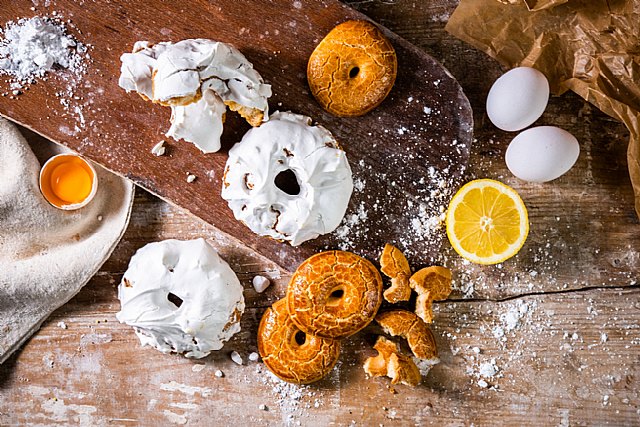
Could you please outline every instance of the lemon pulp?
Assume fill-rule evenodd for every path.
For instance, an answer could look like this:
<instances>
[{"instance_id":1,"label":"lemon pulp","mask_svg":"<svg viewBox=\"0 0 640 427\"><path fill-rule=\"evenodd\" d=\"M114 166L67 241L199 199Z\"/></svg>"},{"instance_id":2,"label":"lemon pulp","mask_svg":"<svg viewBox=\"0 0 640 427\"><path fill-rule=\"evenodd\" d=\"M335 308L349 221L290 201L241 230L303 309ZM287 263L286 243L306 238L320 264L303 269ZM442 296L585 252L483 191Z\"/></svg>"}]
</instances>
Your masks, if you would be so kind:
<instances>
[{"instance_id":1,"label":"lemon pulp","mask_svg":"<svg viewBox=\"0 0 640 427\"><path fill-rule=\"evenodd\" d=\"M504 261L517 253L525 242L529 228L527 210L519 195L510 187L498 181L487 179L480 179L468 183L460 189L452 199L450 203L446 218L447 234L453 248L463 257L473 262L481 264L493 264Z\"/></svg>"}]
</instances>

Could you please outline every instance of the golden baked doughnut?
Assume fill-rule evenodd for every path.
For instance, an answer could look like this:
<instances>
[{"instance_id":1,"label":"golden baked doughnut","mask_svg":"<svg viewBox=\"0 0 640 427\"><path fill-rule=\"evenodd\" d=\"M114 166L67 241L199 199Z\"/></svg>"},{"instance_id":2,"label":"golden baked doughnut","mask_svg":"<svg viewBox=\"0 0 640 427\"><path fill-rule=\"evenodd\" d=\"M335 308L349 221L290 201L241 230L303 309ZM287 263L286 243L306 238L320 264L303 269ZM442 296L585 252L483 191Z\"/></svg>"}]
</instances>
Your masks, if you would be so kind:
<instances>
[{"instance_id":1,"label":"golden baked doughnut","mask_svg":"<svg viewBox=\"0 0 640 427\"><path fill-rule=\"evenodd\" d=\"M283 380L294 383L305 384L311 383L321 379L331 371L338 359L340 350L340 342L305 334L294 325L288 313L286 299L275 302L272 307L267 309L262 318L259 327L257 340L259 353L263 361L274 374Z\"/></svg>"},{"instance_id":2,"label":"golden baked doughnut","mask_svg":"<svg viewBox=\"0 0 640 427\"><path fill-rule=\"evenodd\" d=\"M387 96L395 82L397 70L397 60L394 48L380 30L372 22L351 20L336 26L318 45L309 58L307 69L307 78L312 94L326 111L337 116L348 117L364 115L379 105Z\"/></svg>"},{"instance_id":3,"label":"golden baked doughnut","mask_svg":"<svg viewBox=\"0 0 640 427\"><path fill-rule=\"evenodd\" d=\"M289 312L293 322L303 331L309 334L334 339L345 338L361 330L373 320L382 301L382 280L378 271L369 261L350 252L338 251L330 251L317 254L304 261L294 273L289 284L286 296Z\"/></svg>"}]
</instances>

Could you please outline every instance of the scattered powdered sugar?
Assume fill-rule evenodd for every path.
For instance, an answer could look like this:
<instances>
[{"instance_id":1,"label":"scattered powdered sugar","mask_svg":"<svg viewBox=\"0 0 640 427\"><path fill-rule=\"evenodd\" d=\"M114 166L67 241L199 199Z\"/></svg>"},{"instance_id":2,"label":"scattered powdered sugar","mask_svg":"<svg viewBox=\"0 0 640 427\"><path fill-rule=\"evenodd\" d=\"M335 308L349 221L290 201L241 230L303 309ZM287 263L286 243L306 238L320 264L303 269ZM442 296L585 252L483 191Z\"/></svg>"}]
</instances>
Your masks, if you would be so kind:
<instances>
[{"instance_id":1,"label":"scattered powdered sugar","mask_svg":"<svg viewBox=\"0 0 640 427\"><path fill-rule=\"evenodd\" d=\"M498 339L502 339L505 335L506 332L510 332L520 326L520 321L527 313L529 309L529 305L525 302L519 299L516 303L509 306L506 311L500 314L500 324L496 325L492 330L493 336Z\"/></svg>"},{"instance_id":2,"label":"scattered powdered sugar","mask_svg":"<svg viewBox=\"0 0 640 427\"><path fill-rule=\"evenodd\" d=\"M34 16L30 18L23 18L15 22L11 21L6 24L2 32L4 37L0 43L0 73L10 76L12 80L11 88L15 90L23 88L27 85L34 83L38 79L44 77L47 72L60 68L69 70L73 74L79 75L84 73L83 59L87 54L87 47L68 34L66 26L63 22L56 18Z\"/></svg>"},{"instance_id":3,"label":"scattered powdered sugar","mask_svg":"<svg viewBox=\"0 0 640 427\"><path fill-rule=\"evenodd\" d=\"M498 368L496 365L495 359L493 359L489 362L485 362L480 365L478 373L481 377L488 378L493 378L498 372Z\"/></svg>"},{"instance_id":4,"label":"scattered powdered sugar","mask_svg":"<svg viewBox=\"0 0 640 427\"><path fill-rule=\"evenodd\" d=\"M413 183L419 198L407 198L402 201L404 207L403 212L408 220L408 225L396 224L400 230L396 233L396 242L390 242L399 245L407 256L413 256L419 252L422 244L437 246L444 236L444 224L446 208L452 193L452 179L447 168L441 171L430 165L426 170L427 174ZM372 231L370 217L375 217L384 213L384 202L379 200L359 202L355 210L346 214L341 224L335 232L339 249L359 252L362 241L366 240ZM356 192L362 192L367 185L367 181L361 177L355 177L354 182L354 188ZM392 186L400 185L392 181Z\"/></svg>"},{"instance_id":5,"label":"scattered powdered sugar","mask_svg":"<svg viewBox=\"0 0 640 427\"><path fill-rule=\"evenodd\" d=\"M537 311L538 302L534 300L518 300L511 302L503 302L499 304L497 309L488 309L478 306L474 315L466 313L457 316L457 328L452 332L447 332L443 335L450 341L452 353L456 355L460 355L467 361L466 373L478 387L497 391L499 387L497 380L503 377L503 369L511 368L523 358L536 356L529 351L529 343L524 337L533 335L537 336L544 332L550 321L548 315L543 311ZM472 336L462 331L469 329L476 321L480 321L477 335ZM469 340L475 345L461 345L457 344L458 339ZM487 356L477 344L481 344L489 349ZM457 303L453 303L451 308L455 309Z\"/></svg>"},{"instance_id":6,"label":"scattered powdered sugar","mask_svg":"<svg viewBox=\"0 0 640 427\"><path fill-rule=\"evenodd\" d=\"M368 217L368 213L365 207L364 203L360 203L355 213L347 214L338 228L335 233L340 242L338 246L340 250L347 250L355 248L354 238L360 238L368 231L368 227L366 225L366 221Z\"/></svg>"},{"instance_id":7,"label":"scattered powdered sugar","mask_svg":"<svg viewBox=\"0 0 640 427\"><path fill-rule=\"evenodd\" d=\"M88 51L90 45L81 43L68 33L68 28L75 28L70 20L64 21L59 13L54 11L51 16L36 16L8 22L2 30L2 40L0 40L0 74L9 76L11 92L4 92L0 94L15 99L25 91L29 90L30 86L38 80L49 81L49 75L55 75L57 80L63 82L64 87L58 90L55 94L63 108L63 115L75 118L76 123L72 130L68 126L61 127L61 131L71 136L84 129L87 124L83 110L84 99L75 94L76 88L80 85L87 70L87 64L92 61Z\"/></svg>"},{"instance_id":8,"label":"scattered powdered sugar","mask_svg":"<svg viewBox=\"0 0 640 427\"><path fill-rule=\"evenodd\" d=\"M308 386L303 386L285 382L278 378L270 372L265 373L267 374L260 377L260 381L264 384L272 387L272 391L276 398L275 402L279 408L282 414L284 423L291 424L295 417L301 415L301 400L303 396L312 394Z\"/></svg>"}]
</instances>

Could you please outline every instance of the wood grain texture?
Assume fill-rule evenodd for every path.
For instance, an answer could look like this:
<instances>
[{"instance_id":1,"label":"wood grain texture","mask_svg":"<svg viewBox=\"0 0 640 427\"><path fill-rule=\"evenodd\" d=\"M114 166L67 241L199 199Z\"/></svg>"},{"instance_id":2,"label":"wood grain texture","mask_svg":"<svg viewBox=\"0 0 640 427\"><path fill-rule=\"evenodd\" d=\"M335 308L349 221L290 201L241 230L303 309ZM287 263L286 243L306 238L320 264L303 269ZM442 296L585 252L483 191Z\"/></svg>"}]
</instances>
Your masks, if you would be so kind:
<instances>
[{"instance_id":1,"label":"wood grain texture","mask_svg":"<svg viewBox=\"0 0 640 427\"><path fill-rule=\"evenodd\" d=\"M500 266L473 266L461 261L445 242L436 261L453 269L456 289L449 300L437 304L434 331L443 360L416 390L400 385L392 395L385 379L366 380L360 364L369 354L377 332L372 326L346 342L339 366L328 379L308 388L284 387L270 379L262 364L234 365L228 354L235 349L245 357L256 348L255 333L263 309L283 296L289 276L274 263L224 233L142 191L137 196L130 227L115 253L91 283L71 302L58 310L22 351L0 367L0 425L53 424L118 425L207 425L214 419L221 425L352 425L601 425L636 426L640 415L640 292L640 225L633 211L633 195L626 170L626 129L570 94L553 98L539 123L561 126L576 135L583 150L575 167L564 177L543 185L521 183L510 175L502 158L512 135L496 130L485 117L484 102L492 81L503 71L496 62L444 33L444 23L457 4L456 0L355 1L351 4L442 61L460 81L474 109L475 137L466 178L487 177L503 180L516 188L529 208L532 232L520 255ZM113 315L120 309L115 290L133 252L144 244L161 239L207 237L236 270L244 286L248 307L240 334L222 350L198 362L161 354L151 349L141 349L132 329L118 323ZM249 280L257 273L278 278L264 294L255 294ZM498 367L494 377L479 376L484 363ZM218 379L213 373L220 368L226 376ZM58 321L65 321L69 329L58 328Z\"/></svg>"},{"instance_id":2,"label":"wood grain texture","mask_svg":"<svg viewBox=\"0 0 640 427\"><path fill-rule=\"evenodd\" d=\"M191 1L187 11L178 2L76 1L52 1L50 9L73 21L79 40L92 45L87 73L77 85L67 107L58 102L55 94L68 91L62 74L39 83L16 99L0 97L0 112L51 139L66 145L227 232L290 271L314 251L339 244L335 233L310 241L297 248L256 236L235 218L220 194L227 149L239 139L248 126L234 115L225 126L224 151L206 156L189 143L170 143L169 156L155 157L149 151L168 128L169 110L146 102L135 94L126 94L118 85L120 54L131 50L136 40L177 41L187 38L209 38L231 43L244 53L274 90L269 102L272 110L290 110L308 115L329 129L347 152L355 178L367 183L356 189L350 203L350 213L364 208L377 227L362 235L350 237L350 242L364 255L375 256L386 241L400 241L411 227L411 218L407 213L407 201L415 202L415 210L438 182L424 181L430 167L440 172L454 188L466 164L471 143L472 119L468 102L454 78L431 57L387 30L399 58L398 77L391 93L381 106L365 116L356 118L336 118L322 111L309 92L306 80L306 62L317 43L339 22L365 17L335 0L304 1L298 8L289 2L215 1ZM16 1L0 9L0 21L32 14L30 1ZM439 242L416 241L413 257L414 262L424 263L437 253ZM200 178L190 184L186 182L187 172Z\"/></svg>"}]
</instances>

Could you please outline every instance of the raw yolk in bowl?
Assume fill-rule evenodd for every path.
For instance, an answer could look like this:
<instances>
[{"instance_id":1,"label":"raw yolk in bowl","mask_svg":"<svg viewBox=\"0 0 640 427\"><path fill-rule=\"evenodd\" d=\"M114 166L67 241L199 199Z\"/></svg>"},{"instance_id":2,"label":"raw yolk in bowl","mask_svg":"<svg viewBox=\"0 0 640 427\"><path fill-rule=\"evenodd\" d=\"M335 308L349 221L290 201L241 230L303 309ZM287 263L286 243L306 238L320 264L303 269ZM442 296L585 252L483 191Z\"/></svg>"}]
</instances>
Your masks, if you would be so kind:
<instances>
[{"instance_id":1,"label":"raw yolk in bowl","mask_svg":"<svg viewBox=\"0 0 640 427\"><path fill-rule=\"evenodd\" d=\"M51 159L43 168L40 179L40 184L43 196L54 206L65 209L67 206L80 204L91 197L94 186L94 182L95 178L93 170L89 164L82 158L74 155L60 155Z\"/></svg>"},{"instance_id":2,"label":"raw yolk in bowl","mask_svg":"<svg viewBox=\"0 0 640 427\"><path fill-rule=\"evenodd\" d=\"M80 203L90 194L92 185L92 177L89 171L85 170L81 165L74 162L66 162L55 167L52 172L50 180L51 189L56 196L67 203Z\"/></svg>"}]
</instances>

